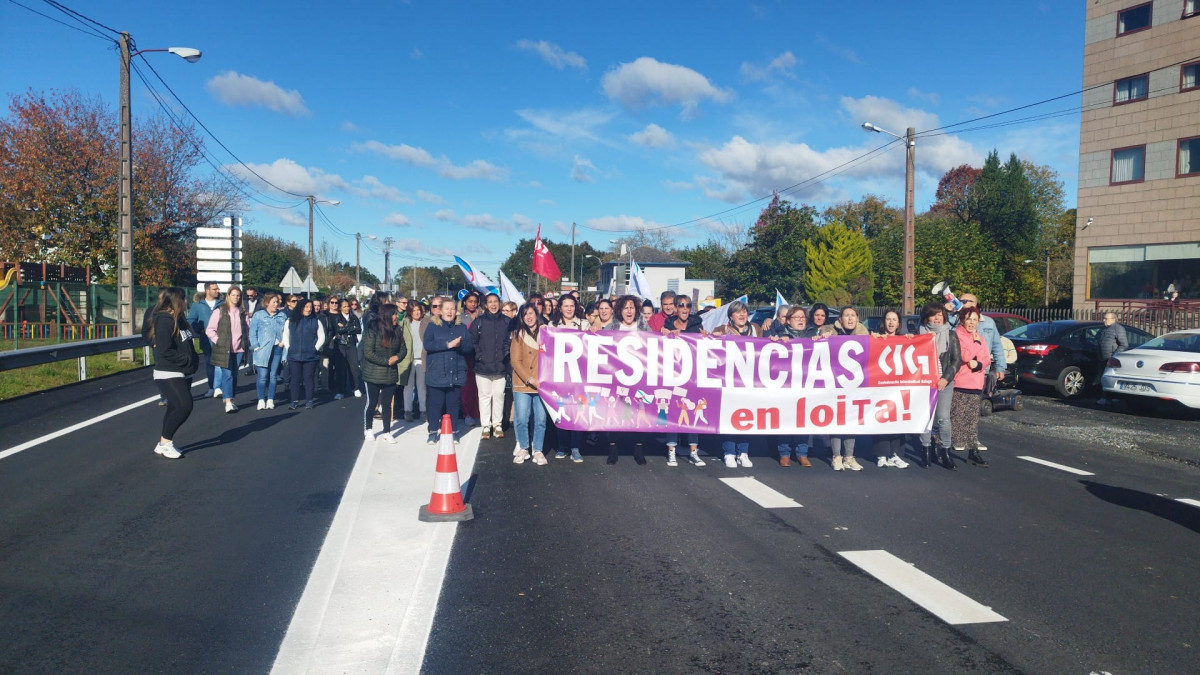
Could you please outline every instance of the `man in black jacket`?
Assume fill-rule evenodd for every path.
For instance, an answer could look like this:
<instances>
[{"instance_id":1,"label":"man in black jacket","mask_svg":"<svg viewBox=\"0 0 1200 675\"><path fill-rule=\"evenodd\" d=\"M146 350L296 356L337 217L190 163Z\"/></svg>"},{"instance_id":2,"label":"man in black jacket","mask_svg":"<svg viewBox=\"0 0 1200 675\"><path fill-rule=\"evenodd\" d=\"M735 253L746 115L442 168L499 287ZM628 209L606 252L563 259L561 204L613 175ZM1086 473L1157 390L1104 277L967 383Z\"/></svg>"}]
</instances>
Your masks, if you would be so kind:
<instances>
[{"instance_id":1,"label":"man in black jacket","mask_svg":"<svg viewBox=\"0 0 1200 675\"><path fill-rule=\"evenodd\" d=\"M509 319L500 312L500 299L496 294L490 293L486 296L483 312L471 323L469 330L475 350L474 374L478 392L480 416L482 431L481 438L503 438L504 404L506 376L509 371L509 352L510 346Z\"/></svg>"}]
</instances>

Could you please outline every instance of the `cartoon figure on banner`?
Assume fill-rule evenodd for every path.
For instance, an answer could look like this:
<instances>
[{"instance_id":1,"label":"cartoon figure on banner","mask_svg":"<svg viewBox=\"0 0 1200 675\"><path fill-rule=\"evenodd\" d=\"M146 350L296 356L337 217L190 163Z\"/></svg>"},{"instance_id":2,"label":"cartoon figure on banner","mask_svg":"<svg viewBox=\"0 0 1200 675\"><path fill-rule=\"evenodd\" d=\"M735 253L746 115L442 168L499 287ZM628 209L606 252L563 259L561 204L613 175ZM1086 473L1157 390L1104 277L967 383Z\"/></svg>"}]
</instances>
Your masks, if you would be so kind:
<instances>
[{"instance_id":1,"label":"cartoon figure on banner","mask_svg":"<svg viewBox=\"0 0 1200 675\"><path fill-rule=\"evenodd\" d=\"M557 408L557 418L564 421L570 421L570 419L567 415L566 406L567 399L569 396L565 398L562 394L553 391L553 396L555 400Z\"/></svg>"},{"instance_id":2,"label":"cartoon figure on banner","mask_svg":"<svg viewBox=\"0 0 1200 675\"><path fill-rule=\"evenodd\" d=\"M634 418L633 403L629 394L628 388L622 387L618 387L616 391L618 396L622 404L620 407L620 413L619 426L626 427L633 424Z\"/></svg>"},{"instance_id":3,"label":"cartoon figure on banner","mask_svg":"<svg viewBox=\"0 0 1200 675\"><path fill-rule=\"evenodd\" d=\"M704 411L707 405L706 398L700 398L695 404L695 409L694 424L697 426L704 425L708 425L708 422L705 416Z\"/></svg>"},{"instance_id":4,"label":"cartoon figure on banner","mask_svg":"<svg viewBox=\"0 0 1200 675\"><path fill-rule=\"evenodd\" d=\"M654 394L655 396L655 402L658 411L655 425L659 427L664 427L668 425L668 412L672 396L672 391L668 389L657 389Z\"/></svg>"},{"instance_id":5,"label":"cartoon figure on banner","mask_svg":"<svg viewBox=\"0 0 1200 675\"><path fill-rule=\"evenodd\" d=\"M676 423L680 426L690 426L691 423L689 411L695 410L696 404L687 397L688 391L682 388L676 388L674 392L679 398L678 402L679 412Z\"/></svg>"},{"instance_id":6,"label":"cartoon figure on banner","mask_svg":"<svg viewBox=\"0 0 1200 675\"><path fill-rule=\"evenodd\" d=\"M597 390L589 390L586 395L586 398L589 424L594 425L598 419L597 406L601 393Z\"/></svg>"},{"instance_id":7,"label":"cartoon figure on banner","mask_svg":"<svg viewBox=\"0 0 1200 675\"><path fill-rule=\"evenodd\" d=\"M616 397L610 394L606 397L607 407L604 418L606 426L617 426L618 422L617 416L618 412L618 403Z\"/></svg>"},{"instance_id":8,"label":"cartoon figure on banner","mask_svg":"<svg viewBox=\"0 0 1200 675\"><path fill-rule=\"evenodd\" d=\"M635 428L641 428L643 421L647 427L652 426L646 411L648 405L654 405L654 399L652 395L638 389L634 397L639 404L636 408Z\"/></svg>"}]
</instances>

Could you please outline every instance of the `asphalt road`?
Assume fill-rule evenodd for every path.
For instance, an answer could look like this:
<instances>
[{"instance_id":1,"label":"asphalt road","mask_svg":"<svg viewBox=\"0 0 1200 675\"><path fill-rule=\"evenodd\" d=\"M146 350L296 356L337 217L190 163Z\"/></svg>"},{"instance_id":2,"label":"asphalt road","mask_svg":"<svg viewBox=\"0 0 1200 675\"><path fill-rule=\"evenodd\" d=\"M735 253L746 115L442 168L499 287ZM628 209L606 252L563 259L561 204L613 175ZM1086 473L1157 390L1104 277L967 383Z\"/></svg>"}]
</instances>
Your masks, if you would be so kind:
<instances>
[{"instance_id":1,"label":"asphalt road","mask_svg":"<svg viewBox=\"0 0 1200 675\"><path fill-rule=\"evenodd\" d=\"M1 672L268 672L335 512L363 438L354 423L361 411L356 399L333 403L305 412L243 410L226 415L219 401L203 400L175 439L185 458L171 462L153 454L163 411L152 403L0 460L0 625L5 626L0 661ZM147 371L138 371L0 404L0 447L6 448L122 405L157 394ZM254 385L242 379L242 401Z\"/></svg>"},{"instance_id":2,"label":"asphalt road","mask_svg":"<svg viewBox=\"0 0 1200 675\"><path fill-rule=\"evenodd\" d=\"M781 468L760 449L752 469L729 469L712 460L707 467L667 467L657 445L646 467L626 457L610 468L595 449L581 465L554 459L548 467L510 464L511 441L484 441L476 461L475 520L459 527L423 669L429 673L560 672L749 673L806 672L1194 672L1200 640L1200 589L1194 564L1200 551L1200 508L1175 499L1200 500L1200 468L1135 449L1079 440L1079 428L1116 429L1145 424L1166 440L1172 431L1195 428L1185 420L1134 421L1119 411L1094 412L1039 398L1020 413L1005 412L985 421L982 432L992 467L878 469L871 463L860 473L832 472L825 456L814 456L814 468ZM1004 622L951 625L848 562L841 552L884 550L1005 617ZM802 504L802 508L764 509L718 479L747 476ZM1085 477L1016 457L1029 456L1094 474ZM1066 429L1048 430L1051 418Z\"/></svg>"}]
</instances>

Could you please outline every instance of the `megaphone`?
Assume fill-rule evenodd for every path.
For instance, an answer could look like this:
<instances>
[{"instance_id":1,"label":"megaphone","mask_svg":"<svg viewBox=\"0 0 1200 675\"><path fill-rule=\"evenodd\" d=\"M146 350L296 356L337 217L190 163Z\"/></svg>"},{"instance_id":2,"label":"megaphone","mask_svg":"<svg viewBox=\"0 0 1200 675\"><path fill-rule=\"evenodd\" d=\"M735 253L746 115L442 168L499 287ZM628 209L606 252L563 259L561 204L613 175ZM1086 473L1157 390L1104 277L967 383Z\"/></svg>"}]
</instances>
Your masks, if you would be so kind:
<instances>
[{"instance_id":1,"label":"megaphone","mask_svg":"<svg viewBox=\"0 0 1200 675\"><path fill-rule=\"evenodd\" d=\"M936 284L932 287L932 294L936 296L941 295L946 302L951 304L955 312L961 310L962 304L957 298L950 288L948 281L943 281Z\"/></svg>"}]
</instances>

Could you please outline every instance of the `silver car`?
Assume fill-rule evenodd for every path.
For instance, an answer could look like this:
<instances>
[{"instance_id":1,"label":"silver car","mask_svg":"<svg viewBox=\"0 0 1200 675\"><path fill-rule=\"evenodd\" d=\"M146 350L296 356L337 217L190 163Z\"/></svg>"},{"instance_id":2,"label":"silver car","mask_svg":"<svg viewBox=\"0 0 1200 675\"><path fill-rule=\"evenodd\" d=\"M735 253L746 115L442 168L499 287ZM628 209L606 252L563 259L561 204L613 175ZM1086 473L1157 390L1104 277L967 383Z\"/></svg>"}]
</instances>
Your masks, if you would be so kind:
<instances>
[{"instance_id":1,"label":"silver car","mask_svg":"<svg viewBox=\"0 0 1200 675\"><path fill-rule=\"evenodd\" d=\"M1139 408L1149 409L1173 401L1192 408L1200 408L1200 329L1188 329L1169 333L1148 341L1136 348L1116 354L1110 359L1102 376L1102 386L1105 394L1122 399Z\"/></svg>"}]
</instances>

